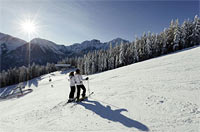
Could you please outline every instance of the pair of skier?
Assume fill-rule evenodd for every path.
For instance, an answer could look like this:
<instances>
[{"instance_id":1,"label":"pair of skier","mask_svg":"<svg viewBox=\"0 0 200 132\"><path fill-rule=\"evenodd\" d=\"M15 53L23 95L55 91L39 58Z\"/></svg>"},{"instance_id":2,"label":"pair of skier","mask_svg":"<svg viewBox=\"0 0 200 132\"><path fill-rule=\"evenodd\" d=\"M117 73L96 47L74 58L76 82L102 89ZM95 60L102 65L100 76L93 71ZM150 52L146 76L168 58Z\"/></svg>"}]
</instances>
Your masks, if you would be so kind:
<instances>
[{"instance_id":1,"label":"pair of skier","mask_svg":"<svg viewBox=\"0 0 200 132\"><path fill-rule=\"evenodd\" d=\"M77 69L75 74L74 76L74 72L70 72L69 77L70 86L71 92L70 90L69 98L68 102L71 102L75 100L74 98L74 94L77 87L77 94L76 101L80 101L79 96L80 98L80 92L81 88L83 90L82 94L82 98L84 98L86 94L86 89L84 85L83 86L83 81L86 80L90 79L88 77L84 79L83 78L81 74L80 75L80 71L81 70Z\"/></svg>"}]
</instances>

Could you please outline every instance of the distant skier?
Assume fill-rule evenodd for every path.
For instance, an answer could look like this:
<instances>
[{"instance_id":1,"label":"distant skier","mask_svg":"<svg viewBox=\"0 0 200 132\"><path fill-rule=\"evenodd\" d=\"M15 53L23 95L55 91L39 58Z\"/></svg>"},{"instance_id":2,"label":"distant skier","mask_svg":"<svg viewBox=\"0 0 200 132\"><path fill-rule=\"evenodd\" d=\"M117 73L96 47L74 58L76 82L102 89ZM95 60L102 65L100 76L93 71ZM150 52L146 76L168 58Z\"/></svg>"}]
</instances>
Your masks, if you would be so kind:
<instances>
[{"instance_id":1,"label":"distant skier","mask_svg":"<svg viewBox=\"0 0 200 132\"><path fill-rule=\"evenodd\" d=\"M74 74L74 72L70 72L69 77L69 79L68 79L70 83L70 86L71 90L69 95L69 99L68 102L72 102L74 99L74 95L76 87L76 85L75 87L76 82Z\"/></svg>"},{"instance_id":2,"label":"distant skier","mask_svg":"<svg viewBox=\"0 0 200 132\"><path fill-rule=\"evenodd\" d=\"M49 77L49 82L53 81L52 80L50 76Z\"/></svg>"},{"instance_id":3,"label":"distant skier","mask_svg":"<svg viewBox=\"0 0 200 132\"><path fill-rule=\"evenodd\" d=\"M53 81L52 80L50 76L49 77L49 82ZM51 84L51 87L53 87L53 84Z\"/></svg>"},{"instance_id":4,"label":"distant skier","mask_svg":"<svg viewBox=\"0 0 200 132\"><path fill-rule=\"evenodd\" d=\"M82 96L83 99L85 97L86 93L86 89L84 85L83 84L83 80L88 80L89 78L88 77L84 79L83 78L81 74L80 75L80 71L78 68L76 71L75 77L77 89L77 98L76 96L77 100L78 101L79 101L80 93L80 89L84 90L83 91Z\"/></svg>"}]
</instances>

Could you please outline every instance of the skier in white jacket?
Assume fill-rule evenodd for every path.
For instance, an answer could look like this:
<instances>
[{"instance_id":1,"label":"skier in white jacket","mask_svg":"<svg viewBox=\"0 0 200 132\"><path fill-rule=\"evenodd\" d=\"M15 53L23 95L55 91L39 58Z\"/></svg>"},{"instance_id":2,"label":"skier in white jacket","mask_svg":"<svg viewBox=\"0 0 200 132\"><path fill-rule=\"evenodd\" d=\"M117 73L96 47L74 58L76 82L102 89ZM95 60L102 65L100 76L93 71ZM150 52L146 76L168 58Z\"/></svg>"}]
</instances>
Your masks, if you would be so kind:
<instances>
[{"instance_id":1,"label":"skier in white jacket","mask_svg":"<svg viewBox=\"0 0 200 132\"><path fill-rule=\"evenodd\" d=\"M72 102L74 99L74 95L76 87L76 85L75 87L76 82L74 74L74 72L70 72L69 77L69 79L68 79L70 83L70 86L71 90L69 95L69 99L68 102Z\"/></svg>"},{"instance_id":2,"label":"skier in white jacket","mask_svg":"<svg viewBox=\"0 0 200 132\"><path fill-rule=\"evenodd\" d=\"M88 80L89 78L88 77L84 79L83 78L81 74L80 75L80 71L78 68L76 71L75 77L77 89L77 98L76 96L77 100L78 101L79 101L80 93L80 89L84 90L83 91L82 96L83 99L85 97L86 93L86 89L84 85L83 84L83 80Z\"/></svg>"}]
</instances>

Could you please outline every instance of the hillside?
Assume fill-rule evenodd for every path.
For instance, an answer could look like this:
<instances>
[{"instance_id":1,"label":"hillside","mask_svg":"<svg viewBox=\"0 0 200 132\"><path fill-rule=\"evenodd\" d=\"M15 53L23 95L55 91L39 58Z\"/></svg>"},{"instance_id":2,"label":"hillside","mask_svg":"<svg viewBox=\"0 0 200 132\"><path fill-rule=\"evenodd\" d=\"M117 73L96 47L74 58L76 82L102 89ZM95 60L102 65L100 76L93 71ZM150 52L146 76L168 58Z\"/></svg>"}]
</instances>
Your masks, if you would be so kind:
<instances>
[{"instance_id":1,"label":"hillside","mask_svg":"<svg viewBox=\"0 0 200 132\"><path fill-rule=\"evenodd\" d=\"M200 47L195 47L190 49L149 60L93 75L90 75L89 87L90 91L94 91L94 94L86 101L76 105L72 104L64 105L68 98L69 90L69 83L67 80L68 75L63 72L56 72L46 75L40 77L31 81L27 84L25 89L32 89L32 92L24 96L7 100L1 100L0 105L0 132L44 132L85 131L112 132L131 131L129 132L135 131L170 132L197 132L200 130L199 126L200 112L199 104L200 96L200 60ZM13 86L0 90L0 96L7 90L14 87ZM49 76L50 76L52 80L49 84ZM88 84L86 81L85 85L88 89Z\"/></svg>"}]
</instances>

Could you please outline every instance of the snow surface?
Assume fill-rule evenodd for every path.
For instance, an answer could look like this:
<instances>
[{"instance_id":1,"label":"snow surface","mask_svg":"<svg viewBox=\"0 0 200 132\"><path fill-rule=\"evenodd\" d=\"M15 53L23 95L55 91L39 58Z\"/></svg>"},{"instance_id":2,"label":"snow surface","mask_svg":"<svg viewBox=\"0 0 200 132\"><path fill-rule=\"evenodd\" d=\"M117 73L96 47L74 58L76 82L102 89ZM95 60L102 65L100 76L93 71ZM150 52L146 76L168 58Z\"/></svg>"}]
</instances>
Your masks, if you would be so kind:
<instances>
[{"instance_id":1,"label":"snow surface","mask_svg":"<svg viewBox=\"0 0 200 132\"><path fill-rule=\"evenodd\" d=\"M89 89L87 93L94 91L94 94L86 101L76 105L73 103L64 105L68 98L69 90L69 83L67 80L68 75L63 72L55 72L32 80L27 84L25 89L32 89L33 91L26 95L18 98L14 98L7 100L0 101L0 131L3 132L60 132L75 131L120 132L124 131L129 132L145 131L160 132L200 132L200 107L200 60L200 47L191 48L191 49L160 57L131 65L89 76ZM6 91L15 86L11 86L3 90ZM87 89L88 89L88 83L84 82ZM49 83L49 77L53 80Z\"/></svg>"}]
</instances>

